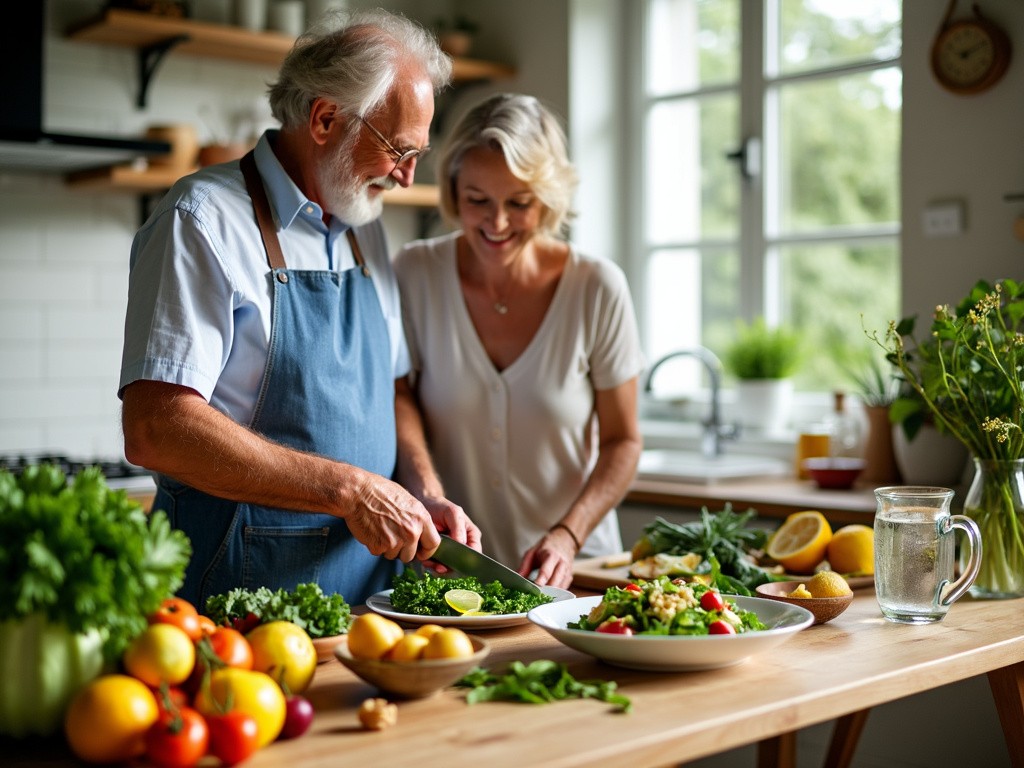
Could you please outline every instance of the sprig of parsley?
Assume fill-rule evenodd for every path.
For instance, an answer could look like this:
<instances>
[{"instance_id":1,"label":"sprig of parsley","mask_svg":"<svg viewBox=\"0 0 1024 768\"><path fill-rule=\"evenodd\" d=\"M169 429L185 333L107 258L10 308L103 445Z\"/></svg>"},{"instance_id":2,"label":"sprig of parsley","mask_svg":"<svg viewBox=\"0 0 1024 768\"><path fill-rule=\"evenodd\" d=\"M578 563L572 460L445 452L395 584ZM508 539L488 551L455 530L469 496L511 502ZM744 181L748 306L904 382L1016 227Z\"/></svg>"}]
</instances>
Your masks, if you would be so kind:
<instances>
[{"instance_id":1,"label":"sprig of parsley","mask_svg":"<svg viewBox=\"0 0 1024 768\"><path fill-rule=\"evenodd\" d=\"M0 620L18 621L37 613L77 634L95 628L104 633L106 659L116 659L131 639L146 627L147 617L182 584L192 545L183 532L172 529L165 514L159 510L147 516L141 506L128 499L124 491L109 489L99 467L80 470L69 485L66 475L54 464L43 464L26 467L19 476L0 469Z\"/></svg>"},{"instance_id":2,"label":"sprig of parsley","mask_svg":"<svg viewBox=\"0 0 1024 768\"><path fill-rule=\"evenodd\" d=\"M548 660L538 660L527 664L517 661L511 662L505 675L496 675L478 666L457 682L455 686L471 688L466 697L467 704L491 701L510 701L539 704L570 699L594 698L618 707L624 713L632 712L632 703L629 698L616 692L617 684L613 681L581 681L574 678L564 664Z\"/></svg>"},{"instance_id":3,"label":"sprig of parsley","mask_svg":"<svg viewBox=\"0 0 1024 768\"><path fill-rule=\"evenodd\" d=\"M312 639L347 633L351 620L350 607L341 594L333 593L327 596L317 583L298 584L294 591L261 587L254 591L238 588L222 594L212 596L206 601L205 612L215 623L247 630L256 624L279 620L289 621L303 628Z\"/></svg>"}]
</instances>

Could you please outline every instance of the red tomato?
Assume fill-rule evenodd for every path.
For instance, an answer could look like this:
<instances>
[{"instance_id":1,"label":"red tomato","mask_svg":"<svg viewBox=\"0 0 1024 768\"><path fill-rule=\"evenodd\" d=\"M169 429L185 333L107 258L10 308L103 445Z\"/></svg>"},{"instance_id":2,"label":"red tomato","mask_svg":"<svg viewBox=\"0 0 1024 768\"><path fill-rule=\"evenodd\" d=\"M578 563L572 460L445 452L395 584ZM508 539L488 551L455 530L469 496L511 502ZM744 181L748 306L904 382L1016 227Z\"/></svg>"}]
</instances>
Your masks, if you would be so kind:
<instances>
[{"instance_id":1,"label":"red tomato","mask_svg":"<svg viewBox=\"0 0 1024 768\"><path fill-rule=\"evenodd\" d=\"M166 694L159 688L150 687L161 711L169 710L173 712L175 708L185 707L190 704L190 696L188 692L177 686L169 686L165 688Z\"/></svg>"},{"instance_id":2,"label":"red tomato","mask_svg":"<svg viewBox=\"0 0 1024 768\"><path fill-rule=\"evenodd\" d=\"M643 589L637 584L631 582L626 585L623 589L627 591L639 594L643 594Z\"/></svg>"},{"instance_id":3,"label":"red tomato","mask_svg":"<svg viewBox=\"0 0 1024 768\"><path fill-rule=\"evenodd\" d=\"M253 653L251 645L242 633L230 627L219 626L209 635L209 643L214 653L223 661L226 666L252 670L253 662Z\"/></svg>"},{"instance_id":4,"label":"red tomato","mask_svg":"<svg viewBox=\"0 0 1024 768\"><path fill-rule=\"evenodd\" d=\"M166 623L176 626L184 631L194 642L202 638L202 629L197 610L192 604L182 598L172 597L164 600L159 608L152 614L147 617L149 623Z\"/></svg>"},{"instance_id":5,"label":"red tomato","mask_svg":"<svg viewBox=\"0 0 1024 768\"><path fill-rule=\"evenodd\" d=\"M174 711L161 710L158 719L145 734L146 756L150 762L163 768L189 768L197 764L206 753L209 741L209 733L206 721L199 712L189 707L181 707Z\"/></svg>"},{"instance_id":6,"label":"red tomato","mask_svg":"<svg viewBox=\"0 0 1024 768\"><path fill-rule=\"evenodd\" d=\"M596 629L597 632L609 634L622 635L632 635L633 631L624 618L611 618L601 623Z\"/></svg>"},{"instance_id":7,"label":"red tomato","mask_svg":"<svg viewBox=\"0 0 1024 768\"><path fill-rule=\"evenodd\" d=\"M207 716L210 737L209 742L209 752L227 766L233 765L246 759L258 749L258 729L257 722L253 716L238 710L233 710L226 713Z\"/></svg>"},{"instance_id":8,"label":"red tomato","mask_svg":"<svg viewBox=\"0 0 1024 768\"><path fill-rule=\"evenodd\" d=\"M728 635L736 634L736 631L733 625L723 620L717 620L708 625L708 630L709 634Z\"/></svg>"},{"instance_id":9,"label":"red tomato","mask_svg":"<svg viewBox=\"0 0 1024 768\"><path fill-rule=\"evenodd\" d=\"M700 599L700 607L709 612L720 611L725 608L725 603L720 593L710 590L702 595Z\"/></svg>"}]
</instances>

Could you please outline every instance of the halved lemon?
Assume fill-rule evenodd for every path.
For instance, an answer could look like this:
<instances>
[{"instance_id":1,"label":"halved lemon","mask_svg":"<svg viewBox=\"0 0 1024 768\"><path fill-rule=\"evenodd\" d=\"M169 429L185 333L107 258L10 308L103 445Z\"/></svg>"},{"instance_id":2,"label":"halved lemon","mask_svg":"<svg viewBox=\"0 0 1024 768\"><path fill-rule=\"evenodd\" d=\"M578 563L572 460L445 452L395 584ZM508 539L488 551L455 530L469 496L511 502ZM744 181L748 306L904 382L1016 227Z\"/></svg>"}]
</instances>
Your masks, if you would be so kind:
<instances>
[{"instance_id":1,"label":"halved lemon","mask_svg":"<svg viewBox=\"0 0 1024 768\"><path fill-rule=\"evenodd\" d=\"M794 513L788 516L780 527L769 539L766 552L769 557L781 564L786 571L792 573L811 573L817 565L824 560L828 545L832 538L831 527L824 515L818 511L809 510Z\"/></svg>"},{"instance_id":2,"label":"halved lemon","mask_svg":"<svg viewBox=\"0 0 1024 768\"><path fill-rule=\"evenodd\" d=\"M483 603L483 599L481 595L475 591L463 589L450 589L444 595L445 601L452 609L461 614L479 611Z\"/></svg>"}]
</instances>

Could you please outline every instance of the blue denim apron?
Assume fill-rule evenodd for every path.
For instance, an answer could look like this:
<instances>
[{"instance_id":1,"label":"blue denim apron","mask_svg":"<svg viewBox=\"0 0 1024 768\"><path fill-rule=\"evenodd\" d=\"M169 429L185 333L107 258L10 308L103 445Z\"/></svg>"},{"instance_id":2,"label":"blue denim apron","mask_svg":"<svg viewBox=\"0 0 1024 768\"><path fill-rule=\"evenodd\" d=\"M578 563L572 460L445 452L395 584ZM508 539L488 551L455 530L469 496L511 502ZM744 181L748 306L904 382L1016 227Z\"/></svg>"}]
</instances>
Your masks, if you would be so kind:
<instances>
[{"instance_id":1,"label":"blue denim apron","mask_svg":"<svg viewBox=\"0 0 1024 768\"><path fill-rule=\"evenodd\" d=\"M358 267L343 272L287 269L279 243L265 191L251 152L242 160L242 168L266 249L272 283L273 309L268 361L250 428L273 441L354 465L389 478L393 474L396 456L393 373L391 367L389 334L373 283L352 230L347 233ZM269 508L214 497L166 477L160 477L154 509L166 509L173 526L187 533L194 549L179 595L203 610L207 597L239 587L253 590L259 587L294 589L298 583L317 582L326 593L338 592L351 604L361 604L373 593L389 588L402 563L373 555L354 538L343 520L330 515Z\"/></svg>"}]
</instances>

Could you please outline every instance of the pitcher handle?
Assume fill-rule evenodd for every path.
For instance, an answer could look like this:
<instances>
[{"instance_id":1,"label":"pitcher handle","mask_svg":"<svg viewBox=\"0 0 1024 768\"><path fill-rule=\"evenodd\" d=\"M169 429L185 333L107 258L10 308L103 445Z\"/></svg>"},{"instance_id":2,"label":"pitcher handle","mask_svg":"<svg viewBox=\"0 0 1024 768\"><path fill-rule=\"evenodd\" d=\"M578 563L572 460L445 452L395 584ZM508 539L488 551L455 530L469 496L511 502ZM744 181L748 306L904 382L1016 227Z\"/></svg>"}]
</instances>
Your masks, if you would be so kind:
<instances>
[{"instance_id":1,"label":"pitcher handle","mask_svg":"<svg viewBox=\"0 0 1024 768\"><path fill-rule=\"evenodd\" d=\"M969 517L962 515L951 515L939 521L939 535L953 534L956 528L962 530L966 536L970 551L970 558L965 569L955 581L946 585L946 593L941 599L941 605L949 606L963 595L975 581L980 569L982 554L982 543L980 531L976 523Z\"/></svg>"}]
</instances>

